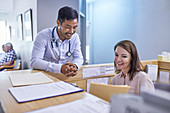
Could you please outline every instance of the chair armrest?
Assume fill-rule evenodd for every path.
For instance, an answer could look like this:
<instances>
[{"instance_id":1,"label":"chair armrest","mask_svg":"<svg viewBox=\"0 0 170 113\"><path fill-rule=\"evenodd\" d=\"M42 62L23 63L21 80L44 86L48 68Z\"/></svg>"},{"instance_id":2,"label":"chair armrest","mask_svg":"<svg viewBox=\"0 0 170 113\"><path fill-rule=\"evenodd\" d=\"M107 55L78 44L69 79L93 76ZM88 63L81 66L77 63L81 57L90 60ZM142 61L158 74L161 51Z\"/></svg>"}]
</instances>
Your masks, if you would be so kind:
<instances>
[{"instance_id":1,"label":"chair armrest","mask_svg":"<svg viewBox=\"0 0 170 113\"><path fill-rule=\"evenodd\" d=\"M10 65L12 66L0 66L0 69L9 68L14 68L14 65Z\"/></svg>"},{"instance_id":2,"label":"chair armrest","mask_svg":"<svg viewBox=\"0 0 170 113\"><path fill-rule=\"evenodd\" d=\"M0 70L5 69L13 69L15 65L15 60L13 64L14 65L7 66L9 65L4 65L0 66Z\"/></svg>"},{"instance_id":3,"label":"chair armrest","mask_svg":"<svg viewBox=\"0 0 170 113\"><path fill-rule=\"evenodd\" d=\"M20 69L4 69L6 70L2 70L5 71L16 71Z\"/></svg>"}]
</instances>

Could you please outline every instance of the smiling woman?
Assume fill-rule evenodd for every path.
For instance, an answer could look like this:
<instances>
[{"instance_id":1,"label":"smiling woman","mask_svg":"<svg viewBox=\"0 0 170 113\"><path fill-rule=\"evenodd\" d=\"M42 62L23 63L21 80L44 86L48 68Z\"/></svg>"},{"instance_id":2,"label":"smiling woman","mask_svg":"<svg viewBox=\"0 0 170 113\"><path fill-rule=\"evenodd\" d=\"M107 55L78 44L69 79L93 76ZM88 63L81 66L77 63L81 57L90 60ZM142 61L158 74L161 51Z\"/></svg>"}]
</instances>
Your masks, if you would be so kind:
<instances>
[{"instance_id":1,"label":"smiling woman","mask_svg":"<svg viewBox=\"0 0 170 113\"><path fill-rule=\"evenodd\" d=\"M129 93L136 94L140 94L141 91L146 90L150 91L154 91L154 87L152 82L148 75L144 72L142 71L141 67L142 65L139 59L138 53L136 47L134 43L128 40L124 40L117 43L114 48L115 54L114 65L115 63L116 70L119 70L117 75L115 75L113 79L111 84L114 85L126 85L130 86Z\"/></svg>"}]
</instances>

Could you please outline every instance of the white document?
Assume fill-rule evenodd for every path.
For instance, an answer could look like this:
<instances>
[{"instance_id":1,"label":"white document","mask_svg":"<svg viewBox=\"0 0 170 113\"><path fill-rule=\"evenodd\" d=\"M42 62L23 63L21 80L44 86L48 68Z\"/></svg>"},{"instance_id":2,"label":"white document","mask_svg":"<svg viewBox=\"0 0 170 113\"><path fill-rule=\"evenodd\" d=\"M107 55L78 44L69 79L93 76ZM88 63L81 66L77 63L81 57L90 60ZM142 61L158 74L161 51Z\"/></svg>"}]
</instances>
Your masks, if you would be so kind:
<instances>
[{"instance_id":1,"label":"white document","mask_svg":"<svg viewBox=\"0 0 170 113\"><path fill-rule=\"evenodd\" d=\"M156 81L157 79L158 69L158 65L147 65L147 70L148 68L147 72L150 77L152 81Z\"/></svg>"},{"instance_id":2,"label":"white document","mask_svg":"<svg viewBox=\"0 0 170 113\"><path fill-rule=\"evenodd\" d=\"M85 91L84 90L69 84L62 81L58 82L50 83L47 84L35 85L28 86L18 87L9 88L9 90L14 97L19 103L21 102L25 102L35 100L46 98L57 96L68 94L81 91Z\"/></svg>"},{"instance_id":3,"label":"white document","mask_svg":"<svg viewBox=\"0 0 170 113\"><path fill-rule=\"evenodd\" d=\"M169 83L169 72L160 71L159 76L159 80L160 82Z\"/></svg>"},{"instance_id":4,"label":"white document","mask_svg":"<svg viewBox=\"0 0 170 113\"><path fill-rule=\"evenodd\" d=\"M90 84L91 82L103 84L109 84L109 77L103 77L103 78L89 79L87 81L87 92L89 92L90 86Z\"/></svg>"},{"instance_id":5,"label":"white document","mask_svg":"<svg viewBox=\"0 0 170 113\"><path fill-rule=\"evenodd\" d=\"M109 113L110 109L110 104L100 99L96 98L91 98L87 97L83 99L82 99L67 103L63 104L50 107L45 108L43 109L37 110L30 112L27 113Z\"/></svg>"},{"instance_id":6,"label":"white document","mask_svg":"<svg viewBox=\"0 0 170 113\"><path fill-rule=\"evenodd\" d=\"M83 78L92 77L98 76L101 75L110 74L114 73L114 66L100 66L102 67L97 67L87 68L83 68Z\"/></svg>"},{"instance_id":7,"label":"white document","mask_svg":"<svg viewBox=\"0 0 170 113\"><path fill-rule=\"evenodd\" d=\"M113 66L106 66L106 70L105 74L113 74L115 71L115 67Z\"/></svg>"},{"instance_id":8,"label":"white document","mask_svg":"<svg viewBox=\"0 0 170 113\"><path fill-rule=\"evenodd\" d=\"M42 73L40 72L36 73L33 73L25 74L11 73L11 75L9 75L11 81L13 86L17 86L28 85L38 84L45 83L55 82L54 81Z\"/></svg>"},{"instance_id":9,"label":"white document","mask_svg":"<svg viewBox=\"0 0 170 113\"><path fill-rule=\"evenodd\" d=\"M100 75L100 67L95 67L91 68L83 68L83 78L91 77Z\"/></svg>"}]
</instances>

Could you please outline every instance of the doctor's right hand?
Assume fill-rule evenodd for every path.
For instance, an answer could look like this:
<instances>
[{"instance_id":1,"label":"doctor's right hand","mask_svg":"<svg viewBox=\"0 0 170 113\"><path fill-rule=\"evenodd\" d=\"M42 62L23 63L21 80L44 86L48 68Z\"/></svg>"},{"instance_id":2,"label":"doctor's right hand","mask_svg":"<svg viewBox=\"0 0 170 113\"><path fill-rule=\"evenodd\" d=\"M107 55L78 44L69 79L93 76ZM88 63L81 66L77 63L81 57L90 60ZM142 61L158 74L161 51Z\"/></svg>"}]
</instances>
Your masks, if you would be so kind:
<instances>
[{"instance_id":1,"label":"doctor's right hand","mask_svg":"<svg viewBox=\"0 0 170 113\"><path fill-rule=\"evenodd\" d=\"M62 65L61 69L61 73L65 74L67 77L74 76L76 75L78 70L76 65L73 64L69 62L67 62L67 63Z\"/></svg>"}]
</instances>

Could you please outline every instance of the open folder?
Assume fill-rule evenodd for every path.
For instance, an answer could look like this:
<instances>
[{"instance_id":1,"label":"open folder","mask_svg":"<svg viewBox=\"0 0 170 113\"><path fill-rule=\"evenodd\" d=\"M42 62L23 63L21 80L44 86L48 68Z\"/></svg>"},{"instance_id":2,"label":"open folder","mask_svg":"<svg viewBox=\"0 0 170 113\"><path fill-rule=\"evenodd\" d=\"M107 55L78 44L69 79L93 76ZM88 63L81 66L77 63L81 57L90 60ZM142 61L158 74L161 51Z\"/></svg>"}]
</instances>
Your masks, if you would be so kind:
<instances>
[{"instance_id":1,"label":"open folder","mask_svg":"<svg viewBox=\"0 0 170 113\"><path fill-rule=\"evenodd\" d=\"M9 76L13 86L19 86L30 85L37 84L48 83L55 82L53 80L47 77L47 76L40 72L36 73L32 73L26 74L20 74L16 73L18 74L13 73L10 75Z\"/></svg>"},{"instance_id":2,"label":"open folder","mask_svg":"<svg viewBox=\"0 0 170 113\"><path fill-rule=\"evenodd\" d=\"M21 103L22 102L26 102L40 99L52 97L64 95L77 92L84 91L83 89L79 88L62 81L58 82L50 83L46 84L34 85L19 87L15 87L9 88L10 93L12 94L17 101L17 102Z\"/></svg>"}]
</instances>

